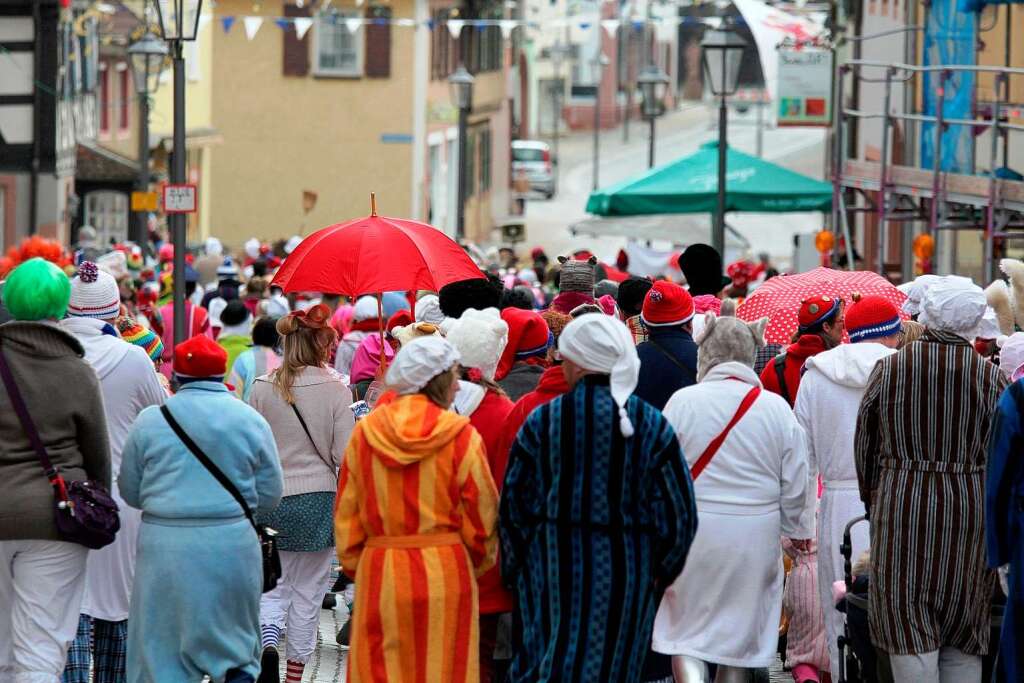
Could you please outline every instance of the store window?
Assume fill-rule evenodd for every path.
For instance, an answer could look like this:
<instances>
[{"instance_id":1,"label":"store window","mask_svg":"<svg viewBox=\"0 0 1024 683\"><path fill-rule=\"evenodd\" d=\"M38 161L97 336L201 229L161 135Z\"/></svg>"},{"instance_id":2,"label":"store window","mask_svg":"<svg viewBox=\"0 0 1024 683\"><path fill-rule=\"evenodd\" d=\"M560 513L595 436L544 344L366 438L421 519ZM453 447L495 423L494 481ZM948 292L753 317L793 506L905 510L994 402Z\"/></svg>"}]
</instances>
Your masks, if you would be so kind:
<instances>
[{"instance_id":1,"label":"store window","mask_svg":"<svg viewBox=\"0 0 1024 683\"><path fill-rule=\"evenodd\" d=\"M110 190L101 190L88 193L85 198L85 223L94 227L97 233L97 245L103 245L125 241L128 235L129 205L129 199L127 194Z\"/></svg>"}]
</instances>

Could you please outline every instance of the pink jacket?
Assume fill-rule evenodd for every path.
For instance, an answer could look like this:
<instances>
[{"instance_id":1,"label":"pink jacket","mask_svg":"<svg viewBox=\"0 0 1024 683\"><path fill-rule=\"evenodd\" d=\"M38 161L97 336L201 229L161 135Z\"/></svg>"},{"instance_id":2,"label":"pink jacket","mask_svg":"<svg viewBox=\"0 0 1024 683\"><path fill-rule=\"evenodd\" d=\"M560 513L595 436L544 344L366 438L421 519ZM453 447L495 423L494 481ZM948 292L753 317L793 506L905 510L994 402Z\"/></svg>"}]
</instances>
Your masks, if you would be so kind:
<instances>
[{"instance_id":1,"label":"pink jacket","mask_svg":"<svg viewBox=\"0 0 1024 683\"><path fill-rule=\"evenodd\" d=\"M353 358L350 377L350 381L353 385L362 381L374 378L380 363L381 340L379 334L370 334L360 344ZM388 363L395 357L395 351L386 340L384 344L385 357Z\"/></svg>"}]
</instances>

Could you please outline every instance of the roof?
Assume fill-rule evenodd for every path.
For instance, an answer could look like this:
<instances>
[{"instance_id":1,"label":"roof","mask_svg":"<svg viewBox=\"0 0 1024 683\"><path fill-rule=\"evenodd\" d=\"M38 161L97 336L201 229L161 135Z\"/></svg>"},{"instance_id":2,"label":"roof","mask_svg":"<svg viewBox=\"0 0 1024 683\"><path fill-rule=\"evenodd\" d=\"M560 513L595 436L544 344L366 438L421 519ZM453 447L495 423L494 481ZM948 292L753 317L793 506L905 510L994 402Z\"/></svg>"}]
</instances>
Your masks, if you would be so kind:
<instances>
[{"instance_id":1,"label":"roof","mask_svg":"<svg viewBox=\"0 0 1024 683\"><path fill-rule=\"evenodd\" d=\"M134 160L126 158L102 147L87 144L79 143L77 149L76 171L75 176L77 180L99 182L128 182L133 181L138 177L139 169L138 163Z\"/></svg>"},{"instance_id":2,"label":"roof","mask_svg":"<svg viewBox=\"0 0 1024 683\"><path fill-rule=\"evenodd\" d=\"M591 194L586 209L589 213L602 216L627 216L661 214L709 213L717 210L718 141L713 141L704 145L694 154ZM728 147L727 152L726 211L768 213L830 210L832 201L832 185L812 178Z\"/></svg>"}]
</instances>

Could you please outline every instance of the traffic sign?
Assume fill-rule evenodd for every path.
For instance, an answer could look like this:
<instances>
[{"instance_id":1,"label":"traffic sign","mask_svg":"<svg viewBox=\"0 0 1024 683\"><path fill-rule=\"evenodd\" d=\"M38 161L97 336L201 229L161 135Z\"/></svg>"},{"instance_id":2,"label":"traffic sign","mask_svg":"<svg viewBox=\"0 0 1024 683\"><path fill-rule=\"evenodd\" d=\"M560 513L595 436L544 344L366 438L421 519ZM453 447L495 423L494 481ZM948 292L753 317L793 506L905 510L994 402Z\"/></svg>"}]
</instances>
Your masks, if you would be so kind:
<instances>
[{"instance_id":1,"label":"traffic sign","mask_svg":"<svg viewBox=\"0 0 1024 683\"><path fill-rule=\"evenodd\" d=\"M158 193L154 191L150 192L133 191L131 194L131 210L137 212L152 211L156 211L158 207Z\"/></svg>"},{"instance_id":2,"label":"traffic sign","mask_svg":"<svg viewBox=\"0 0 1024 683\"><path fill-rule=\"evenodd\" d=\"M197 210L197 190L196 185L192 184L172 185L168 184L163 187L163 200L164 212L168 214L183 213L195 213Z\"/></svg>"}]
</instances>

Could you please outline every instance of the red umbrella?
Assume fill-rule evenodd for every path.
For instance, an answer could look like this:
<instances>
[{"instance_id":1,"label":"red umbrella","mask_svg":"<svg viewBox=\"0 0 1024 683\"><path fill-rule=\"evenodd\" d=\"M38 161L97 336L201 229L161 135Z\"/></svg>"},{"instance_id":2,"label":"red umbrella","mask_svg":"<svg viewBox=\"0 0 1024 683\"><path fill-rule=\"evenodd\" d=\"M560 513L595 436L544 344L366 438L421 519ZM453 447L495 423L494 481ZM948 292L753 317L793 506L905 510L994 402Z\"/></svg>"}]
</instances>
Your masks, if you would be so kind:
<instances>
[{"instance_id":1,"label":"red umbrella","mask_svg":"<svg viewBox=\"0 0 1024 683\"><path fill-rule=\"evenodd\" d=\"M756 289L737 310L737 318L748 321L754 321L764 317L770 318L764 337L767 343L789 344L798 327L798 312L801 304L805 299L818 294L841 297L849 306L853 293L883 296L899 308L906 299L905 295L884 278L875 273L866 271L843 271L820 267L798 275L780 275L769 280Z\"/></svg>"},{"instance_id":2,"label":"red umbrella","mask_svg":"<svg viewBox=\"0 0 1024 683\"><path fill-rule=\"evenodd\" d=\"M285 292L309 291L335 293L350 296L391 291L425 290L438 291L445 285L457 281L484 277L480 270L460 246L441 231L427 224L409 220L377 216L375 204L371 199L372 211L371 216L329 226L310 235L288 256L274 277L273 283L281 286Z\"/></svg>"}]
</instances>

